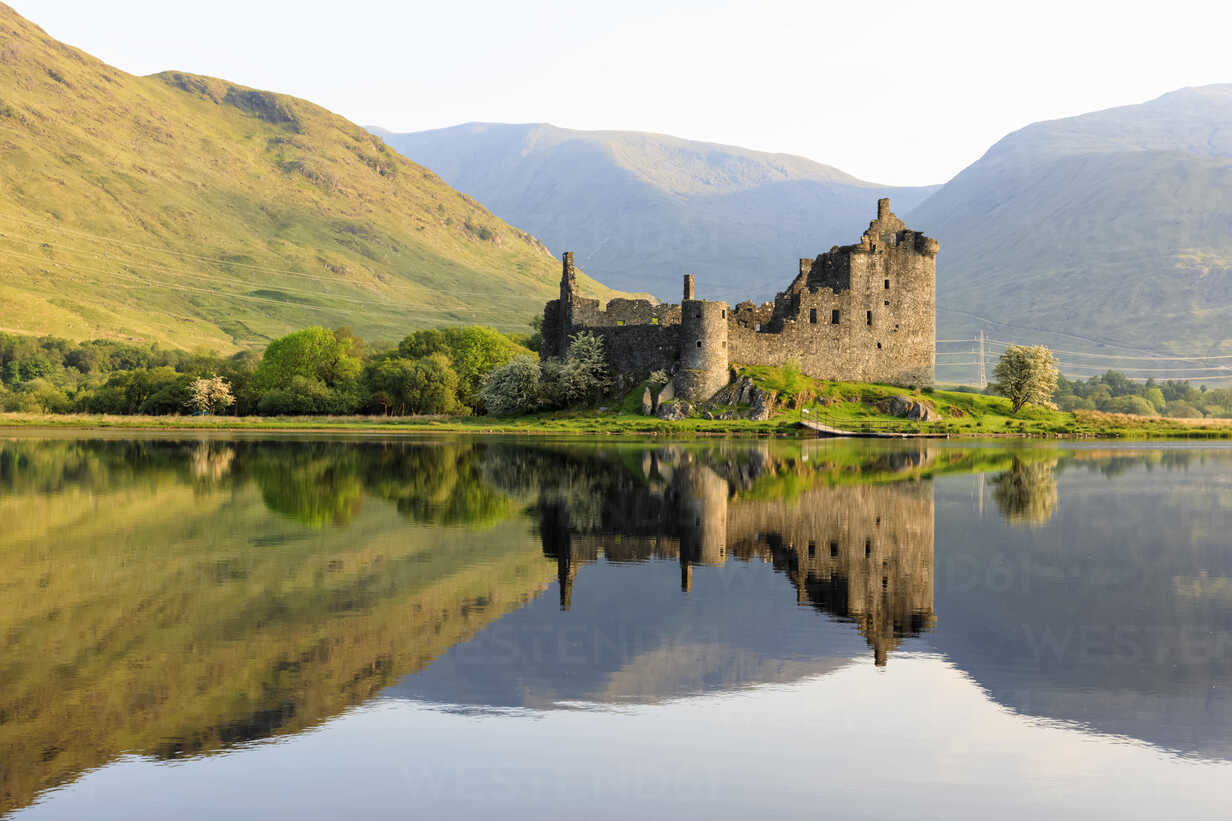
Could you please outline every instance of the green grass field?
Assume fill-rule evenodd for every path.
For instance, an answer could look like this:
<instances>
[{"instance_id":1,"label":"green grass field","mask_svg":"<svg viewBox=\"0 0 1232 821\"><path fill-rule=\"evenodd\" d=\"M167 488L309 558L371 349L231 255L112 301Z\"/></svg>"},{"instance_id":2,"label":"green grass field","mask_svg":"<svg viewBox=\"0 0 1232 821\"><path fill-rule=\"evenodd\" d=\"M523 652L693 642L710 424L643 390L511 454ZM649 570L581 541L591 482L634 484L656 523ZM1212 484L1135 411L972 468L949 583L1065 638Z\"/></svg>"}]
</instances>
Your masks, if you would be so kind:
<instances>
[{"instance_id":1,"label":"green grass field","mask_svg":"<svg viewBox=\"0 0 1232 821\"><path fill-rule=\"evenodd\" d=\"M333 432L427 434L442 433L547 435L562 434L692 437L728 436L745 437L811 437L817 435L798 424L804 418L852 429L862 422L883 422L889 430L962 438L1021 437L1046 438L1173 439L1232 439L1232 420L1189 420L1107 414L1080 411L1076 414L1027 407L1017 416L1011 415L1007 399L942 390L914 395L934 403L945 418L929 424L908 422L879 411L877 403L906 391L891 386L827 382L824 395L796 409L783 409L767 421L690 418L674 422L635 414L613 402L613 408L561 411L514 418L480 417L255 417L128 416L73 414L0 414L0 428L241 431L266 432Z\"/></svg>"},{"instance_id":2,"label":"green grass field","mask_svg":"<svg viewBox=\"0 0 1232 821\"><path fill-rule=\"evenodd\" d=\"M0 330L74 338L114 338L226 353L256 347L297 328L349 326L367 340L389 343L417 328L479 323L521 332L558 288L560 264L537 239L504 222L428 170L405 159L362 128L306 101L238 86L223 80L172 72L148 77L131 76L54 40L7 7L0 4L0 260ZM581 288L604 299L615 293L584 277Z\"/></svg>"}]
</instances>

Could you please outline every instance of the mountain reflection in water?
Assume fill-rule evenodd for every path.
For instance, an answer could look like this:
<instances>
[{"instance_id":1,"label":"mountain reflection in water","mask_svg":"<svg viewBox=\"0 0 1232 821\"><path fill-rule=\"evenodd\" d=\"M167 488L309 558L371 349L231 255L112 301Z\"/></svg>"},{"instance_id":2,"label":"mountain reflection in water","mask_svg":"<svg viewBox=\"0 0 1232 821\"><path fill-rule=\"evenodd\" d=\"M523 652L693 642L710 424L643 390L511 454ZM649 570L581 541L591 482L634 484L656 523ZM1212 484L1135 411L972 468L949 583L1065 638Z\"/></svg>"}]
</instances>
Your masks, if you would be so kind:
<instances>
[{"instance_id":1,"label":"mountain reflection in water","mask_svg":"<svg viewBox=\"0 0 1232 821\"><path fill-rule=\"evenodd\" d=\"M1184 754L1232 760L1232 560L1225 512L1232 501L1232 449L1114 449L801 442L673 444L539 443L465 439L27 438L0 440L0 585L6 606L0 614L0 813L25 806L41 793L130 752L166 761L302 731L376 698L411 699L452 711L649 703L801 680L870 661L893 677L897 653L939 652L1006 708L1130 737Z\"/></svg>"}]
</instances>

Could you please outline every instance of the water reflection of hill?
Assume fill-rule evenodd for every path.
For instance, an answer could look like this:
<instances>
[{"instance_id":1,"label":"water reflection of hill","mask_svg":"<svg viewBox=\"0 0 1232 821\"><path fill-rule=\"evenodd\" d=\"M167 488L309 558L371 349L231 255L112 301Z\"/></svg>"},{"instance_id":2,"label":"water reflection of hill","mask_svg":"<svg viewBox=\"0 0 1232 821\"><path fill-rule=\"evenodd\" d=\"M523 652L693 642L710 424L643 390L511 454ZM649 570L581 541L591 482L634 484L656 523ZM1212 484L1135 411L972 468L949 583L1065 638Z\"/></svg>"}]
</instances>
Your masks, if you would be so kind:
<instances>
[{"instance_id":1,"label":"water reflection of hill","mask_svg":"<svg viewBox=\"0 0 1232 821\"><path fill-rule=\"evenodd\" d=\"M412 455L326 444L127 442L0 443L0 592L6 605L0 615L0 765L1 811L28 803L34 794L126 752L170 758L303 729L366 699L545 589L554 572L525 524L497 531L406 525L407 516L381 498L414 495L414 516L453 522L465 508L480 522L511 500L489 487L480 493L448 491L450 476L469 477L480 460L470 447L415 448ZM419 495L393 485L399 470L413 486L426 463L434 466L432 493ZM368 491L361 466L380 477L375 492Z\"/></svg>"},{"instance_id":2,"label":"water reflection of hill","mask_svg":"<svg viewBox=\"0 0 1232 821\"><path fill-rule=\"evenodd\" d=\"M1047 524L1030 528L1007 526L998 515L978 516L971 501L971 478L947 479L937 485L937 536L940 552L936 582L939 629L928 638L1002 704L1026 714L1080 723L1102 732L1126 735L1184 753L1232 759L1232 543L1228 537L1232 504L1232 451L1129 451L1069 452L1050 492L1060 499Z\"/></svg>"}]
</instances>

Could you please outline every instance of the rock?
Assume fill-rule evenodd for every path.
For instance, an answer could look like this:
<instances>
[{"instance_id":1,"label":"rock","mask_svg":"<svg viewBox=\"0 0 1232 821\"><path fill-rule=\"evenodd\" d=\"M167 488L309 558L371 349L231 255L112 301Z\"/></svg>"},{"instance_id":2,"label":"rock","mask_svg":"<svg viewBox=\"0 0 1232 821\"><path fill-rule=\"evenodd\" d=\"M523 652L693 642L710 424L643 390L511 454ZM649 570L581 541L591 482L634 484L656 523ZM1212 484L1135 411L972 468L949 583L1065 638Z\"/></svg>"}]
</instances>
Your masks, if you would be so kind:
<instances>
[{"instance_id":1,"label":"rock","mask_svg":"<svg viewBox=\"0 0 1232 821\"><path fill-rule=\"evenodd\" d=\"M716 418L715 414L708 410L705 414L705 418L708 420L715 420Z\"/></svg>"},{"instance_id":2,"label":"rock","mask_svg":"<svg viewBox=\"0 0 1232 821\"><path fill-rule=\"evenodd\" d=\"M771 418L775 405L776 393L772 392L765 392L754 387L750 397L752 403L752 407L749 416L750 419L758 421L765 421Z\"/></svg>"},{"instance_id":3,"label":"rock","mask_svg":"<svg viewBox=\"0 0 1232 821\"><path fill-rule=\"evenodd\" d=\"M750 404L752 391L756 390L752 382L749 378L746 377L741 380L736 398L736 404Z\"/></svg>"},{"instance_id":4,"label":"rock","mask_svg":"<svg viewBox=\"0 0 1232 821\"><path fill-rule=\"evenodd\" d=\"M654 410L654 405L649 387L644 388L641 404L641 414L648 416L652 414Z\"/></svg>"},{"instance_id":5,"label":"rock","mask_svg":"<svg viewBox=\"0 0 1232 821\"><path fill-rule=\"evenodd\" d=\"M673 401L675 397L674 385L672 381L668 381L660 390L655 398L654 406L656 412L662 404Z\"/></svg>"},{"instance_id":6,"label":"rock","mask_svg":"<svg viewBox=\"0 0 1232 821\"><path fill-rule=\"evenodd\" d=\"M935 421L940 418L935 409L921 401L905 395L898 395L890 399L888 411L892 415L900 418L928 422Z\"/></svg>"},{"instance_id":7,"label":"rock","mask_svg":"<svg viewBox=\"0 0 1232 821\"><path fill-rule=\"evenodd\" d=\"M655 412L655 416L661 419L669 421L677 421L686 419L691 408L687 402L675 400L671 400L666 402L661 402Z\"/></svg>"}]
</instances>

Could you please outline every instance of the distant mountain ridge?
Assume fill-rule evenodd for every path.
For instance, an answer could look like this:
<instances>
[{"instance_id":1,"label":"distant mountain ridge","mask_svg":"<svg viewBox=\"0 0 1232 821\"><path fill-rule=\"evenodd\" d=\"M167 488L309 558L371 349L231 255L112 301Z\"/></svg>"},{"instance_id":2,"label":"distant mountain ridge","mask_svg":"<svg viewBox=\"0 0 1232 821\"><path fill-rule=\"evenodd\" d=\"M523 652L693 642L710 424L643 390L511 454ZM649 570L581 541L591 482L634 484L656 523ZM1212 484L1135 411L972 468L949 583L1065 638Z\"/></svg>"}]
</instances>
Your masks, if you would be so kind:
<instances>
[{"instance_id":1,"label":"distant mountain ridge","mask_svg":"<svg viewBox=\"0 0 1232 821\"><path fill-rule=\"evenodd\" d=\"M177 71L136 78L53 39L7 6L0 6L0 329L73 338L117 337L226 351L263 345L271 338L308 325L348 326L373 341L393 341L416 327L476 322L521 330L558 289L559 263L535 237L507 224L359 127L307 101ZM606 299L615 293L587 278L583 287Z\"/></svg>"},{"instance_id":2,"label":"distant mountain ridge","mask_svg":"<svg viewBox=\"0 0 1232 821\"><path fill-rule=\"evenodd\" d=\"M651 292L661 298L676 299L680 273L697 274L699 295L722 299L769 298L797 273L797 259L858 240L880 196L891 197L898 212L908 211L936 189L882 186L860 180L835 168L800 157L629 131L575 131L544 124L471 123L445 129L405 134L370 128L396 149L437 172L451 185L476 197L503 218L530 230L556 252L572 249L588 272L616 288Z\"/></svg>"},{"instance_id":3,"label":"distant mountain ridge","mask_svg":"<svg viewBox=\"0 0 1232 821\"><path fill-rule=\"evenodd\" d=\"M941 241L938 269L939 328L942 336L969 335L982 326L1010 336L1052 343L1083 337L1086 350L1104 343L1131 354L1130 349L1200 354L1232 353L1228 330L1232 323L1232 84L1181 89L1149 102L1030 125L1003 138L979 159L905 217L910 224L923 226Z\"/></svg>"}]
</instances>

